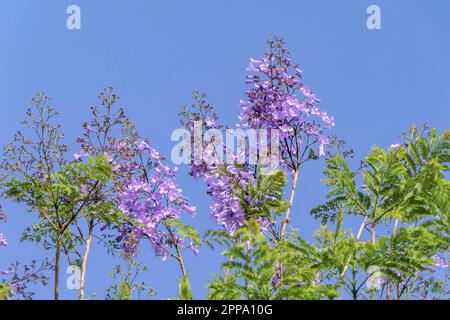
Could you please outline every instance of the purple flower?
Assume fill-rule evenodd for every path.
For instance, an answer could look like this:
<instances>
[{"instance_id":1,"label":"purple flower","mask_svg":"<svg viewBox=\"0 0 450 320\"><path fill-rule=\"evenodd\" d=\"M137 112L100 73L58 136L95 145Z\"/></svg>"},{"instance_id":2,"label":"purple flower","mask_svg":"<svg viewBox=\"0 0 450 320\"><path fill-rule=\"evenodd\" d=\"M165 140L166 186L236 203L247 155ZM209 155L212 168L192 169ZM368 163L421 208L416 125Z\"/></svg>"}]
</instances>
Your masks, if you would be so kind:
<instances>
[{"instance_id":1,"label":"purple flower","mask_svg":"<svg viewBox=\"0 0 450 320\"><path fill-rule=\"evenodd\" d=\"M426 291L422 289L422 290L419 291L419 299L422 300L428 300L428 295Z\"/></svg>"},{"instance_id":2,"label":"purple flower","mask_svg":"<svg viewBox=\"0 0 450 320\"><path fill-rule=\"evenodd\" d=\"M389 147L395 152L402 146L399 144L393 144Z\"/></svg>"},{"instance_id":3,"label":"purple flower","mask_svg":"<svg viewBox=\"0 0 450 320\"><path fill-rule=\"evenodd\" d=\"M266 60L264 59L259 59L261 60L251 58L250 61L249 65L246 70L250 72L254 72L267 71L269 66Z\"/></svg>"},{"instance_id":4,"label":"purple flower","mask_svg":"<svg viewBox=\"0 0 450 320\"><path fill-rule=\"evenodd\" d=\"M1 205L0 207L0 221L7 222L7 217L4 213L3 211L3 207Z\"/></svg>"},{"instance_id":5,"label":"purple flower","mask_svg":"<svg viewBox=\"0 0 450 320\"><path fill-rule=\"evenodd\" d=\"M280 271L283 271L283 273L285 269L283 265L282 269L280 264L279 262L276 266L276 272L272 278L272 287L276 287L278 285L281 278L280 277Z\"/></svg>"},{"instance_id":6,"label":"purple flower","mask_svg":"<svg viewBox=\"0 0 450 320\"><path fill-rule=\"evenodd\" d=\"M215 118L211 117L207 117L205 120L205 125L210 128L213 128L217 126L217 120Z\"/></svg>"},{"instance_id":7,"label":"purple flower","mask_svg":"<svg viewBox=\"0 0 450 320\"><path fill-rule=\"evenodd\" d=\"M261 229L261 231L265 232L265 231L269 230L273 223L271 220L266 217L260 217L256 220L259 222Z\"/></svg>"},{"instance_id":8,"label":"purple flower","mask_svg":"<svg viewBox=\"0 0 450 320\"><path fill-rule=\"evenodd\" d=\"M86 185L81 185L80 188L80 192L86 195L89 193L89 187Z\"/></svg>"},{"instance_id":9,"label":"purple flower","mask_svg":"<svg viewBox=\"0 0 450 320\"><path fill-rule=\"evenodd\" d=\"M73 156L77 162L78 161L80 160L84 157L87 157L88 155L85 150L81 149L83 150L81 150L73 155Z\"/></svg>"},{"instance_id":10,"label":"purple flower","mask_svg":"<svg viewBox=\"0 0 450 320\"><path fill-rule=\"evenodd\" d=\"M147 150L151 148L150 147L147 142L142 140L142 141L139 142L137 146L138 150L141 151Z\"/></svg>"},{"instance_id":11,"label":"purple flower","mask_svg":"<svg viewBox=\"0 0 450 320\"><path fill-rule=\"evenodd\" d=\"M191 239L189 247L193 252L196 255L198 255L199 251L199 249L197 245L195 245L195 244Z\"/></svg>"},{"instance_id":12,"label":"purple flower","mask_svg":"<svg viewBox=\"0 0 450 320\"><path fill-rule=\"evenodd\" d=\"M197 208L194 206L188 206L188 205L183 203L183 204L179 206L184 210L184 211L192 216L195 215Z\"/></svg>"},{"instance_id":13,"label":"purple flower","mask_svg":"<svg viewBox=\"0 0 450 320\"><path fill-rule=\"evenodd\" d=\"M83 137L78 137L77 140L78 143L88 143L89 141L89 140Z\"/></svg>"},{"instance_id":14,"label":"purple flower","mask_svg":"<svg viewBox=\"0 0 450 320\"><path fill-rule=\"evenodd\" d=\"M446 260L445 257L442 257L438 255L433 255L432 260L433 258L434 266L437 268L447 268L448 265Z\"/></svg>"},{"instance_id":15,"label":"purple flower","mask_svg":"<svg viewBox=\"0 0 450 320\"><path fill-rule=\"evenodd\" d=\"M90 127L91 126L86 126L85 129L88 134L97 134L98 132Z\"/></svg>"},{"instance_id":16,"label":"purple flower","mask_svg":"<svg viewBox=\"0 0 450 320\"><path fill-rule=\"evenodd\" d=\"M0 247L2 246L6 247L8 244L7 239L4 235L0 233Z\"/></svg>"}]
</instances>

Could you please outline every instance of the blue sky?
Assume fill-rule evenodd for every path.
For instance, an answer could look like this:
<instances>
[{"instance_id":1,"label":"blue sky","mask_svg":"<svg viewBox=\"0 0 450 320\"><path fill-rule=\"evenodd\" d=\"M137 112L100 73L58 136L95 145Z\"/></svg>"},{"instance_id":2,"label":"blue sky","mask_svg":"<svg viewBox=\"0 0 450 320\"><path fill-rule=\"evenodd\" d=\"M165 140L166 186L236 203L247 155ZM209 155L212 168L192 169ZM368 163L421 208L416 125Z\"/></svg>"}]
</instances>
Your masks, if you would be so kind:
<instances>
[{"instance_id":1,"label":"blue sky","mask_svg":"<svg viewBox=\"0 0 450 320\"><path fill-rule=\"evenodd\" d=\"M442 131L447 127L450 119L450 18L450 2L443 0L379 0L213 1L173 1L3 0L0 9L0 145L10 142L32 97L37 90L46 92L52 99L53 104L62 114L62 122L68 142L73 146L83 120L89 116L89 107L97 103L96 96L106 86L114 86L129 114L157 149L168 156L173 145L170 141L170 133L179 126L177 115L180 105L191 103L191 90L196 89L206 92L225 124L233 126L239 113L239 102L247 88L244 82L249 58L262 55L267 37L272 34L285 38L294 60L301 65L307 83L322 100L322 108L336 117L335 133L347 141L360 158L375 144L385 147L398 141L398 135L412 123L428 123ZM305 166L301 174L292 221L307 239L319 224L308 215L308 211L323 200L326 192L320 181L323 163L319 161ZM50 254L30 243L21 243L18 238L22 230L35 220L22 206L2 201L9 218L9 223L0 225L0 230L9 237L10 247L1 250L0 269L15 260L29 261ZM176 265L152 257L149 246L144 245L142 260L151 269L144 279L159 292L159 299L176 296L178 270ZM198 257L187 257L195 297L203 297L210 274L219 271L220 255L204 248ZM94 246L88 268L87 293L96 291L101 298L111 282L108 276L114 262L100 246ZM199 208L197 216L189 222L203 231L215 225L209 217L209 201L202 182L194 183L182 167L177 178L185 192ZM368 30L366 26L366 9L372 3L381 7L382 30ZM66 25L66 9L71 3L81 7L81 30L67 30ZM61 291L62 298L76 298L76 292L68 290L65 285L66 275L62 274ZM51 298L51 286L37 289L36 298Z\"/></svg>"}]
</instances>

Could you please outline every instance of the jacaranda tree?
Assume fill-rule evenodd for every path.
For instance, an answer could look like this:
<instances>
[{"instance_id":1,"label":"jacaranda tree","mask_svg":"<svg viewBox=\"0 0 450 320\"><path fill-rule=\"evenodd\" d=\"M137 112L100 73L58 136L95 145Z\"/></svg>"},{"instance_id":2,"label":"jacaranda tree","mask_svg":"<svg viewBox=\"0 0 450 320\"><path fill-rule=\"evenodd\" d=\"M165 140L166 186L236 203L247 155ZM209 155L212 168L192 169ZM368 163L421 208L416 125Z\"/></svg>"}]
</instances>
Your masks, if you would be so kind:
<instances>
[{"instance_id":1,"label":"jacaranda tree","mask_svg":"<svg viewBox=\"0 0 450 320\"><path fill-rule=\"evenodd\" d=\"M306 86L300 66L293 62L283 40L278 38L269 38L264 56L250 61L246 83L249 87L240 103L241 111L232 127L225 127L206 95L194 91L192 104L179 112L184 141L177 150L189 166L189 175L206 183L209 214L216 223L203 235L185 221L198 212L176 180L177 171L154 147L150 139L141 134L123 108L118 107L119 98L112 88L107 88L99 94L100 105L90 108L89 119L82 124L75 152L70 152L58 121L59 115L44 94L36 94L22 124L23 128L5 148L0 165L1 199L18 202L34 215L34 224L25 227L21 239L40 244L52 253L53 259L23 265L19 262L8 264L1 259L0 299L32 299L32 286L48 284L47 272L53 270L54 298L58 300L62 258L71 266L79 268L79 299L85 299L89 260L99 247L113 255L120 252L121 262L111 267L110 276L114 282L105 293L106 299L128 300L157 294L157 290L140 280L144 273L150 279L155 276L139 261L142 251L150 249L155 256L176 263L179 269L179 299L194 299L190 278L198 270L186 264L186 254L199 254L201 246L209 248L224 257L212 271L205 296L210 299L409 299L449 299L448 275L450 184L448 178L450 151L450 132L413 125L390 147L375 146L355 164L356 153L347 149L345 142L328 132L334 128L334 118L323 110L314 92ZM309 210L320 226L309 238L301 237L291 218L301 213L294 203L298 183L311 160L324 161L323 181L329 193L316 199L317 206ZM233 128L245 137L236 145L223 142L220 133L231 134ZM13 235L1 230L0 249L6 246ZM0 222L7 222L6 214L0 206ZM206 219L205 211L194 220Z\"/></svg>"}]
</instances>

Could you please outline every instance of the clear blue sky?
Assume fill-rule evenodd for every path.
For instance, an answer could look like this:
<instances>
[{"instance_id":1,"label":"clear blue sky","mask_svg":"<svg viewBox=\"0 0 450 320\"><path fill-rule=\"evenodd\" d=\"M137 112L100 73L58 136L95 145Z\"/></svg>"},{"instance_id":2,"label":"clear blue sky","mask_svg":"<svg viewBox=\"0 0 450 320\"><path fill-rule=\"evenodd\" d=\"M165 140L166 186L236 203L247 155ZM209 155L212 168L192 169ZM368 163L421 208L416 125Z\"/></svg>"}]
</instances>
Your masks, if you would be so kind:
<instances>
[{"instance_id":1,"label":"clear blue sky","mask_svg":"<svg viewBox=\"0 0 450 320\"><path fill-rule=\"evenodd\" d=\"M450 2L446 0L380 0L212 1L202 0L188 1L26 0L3 0L0 7L0 144L4 145L11 140L29 102L37 90L44 91L52 97L53 104L62 114L63 129L72 145L100 90L109 84L115 87L130 115L157 149L169 156L173 144L169 141L172 130L178 127L177 114L181 105L191 102L191 90L206 91L226 125L234 125L239 113L239 102L247 88L244 81L249 58L261 55L267 38L271 33L285 38L295 61L299 62L304 72L306 81L322 100L322 108L337 118L334 133L345 139L361 157L375 144L385 147L398 141L398 136L409 124L426 122L442 130L450 123ZM20 231L33 222L34 216L26 212L24 207L2 201L10 221L0 226L0 231L9 237L10 246L0 251L0 269L16 259L25 261L39 259L48 254L33 244L19 242ZM308 210L323 200L326 191L321 184L322 162L315 162L304 166L296 199L293 222L307 239L319 223L308 216ZM145 244L143 260L151 270L144 279L159 292L159 298L176 296L178 270L176 265L151 257L149 246ZM219 271L220 255L204 248L199 257L189 257L187 261L195 296L202 297L211 272ZM180 168L179 181L186 193L199 208L198 215L189 221L203 231L214 225L209 216L209 201L202 182L195 183L186 174L186 168ZM87 279L87 292L97 291L101 298L110 283L108 276L114 262L96 245L92 252ZM371 4L380 5L382 14L382 30L369 31L366 27L366 8ZM71 4L79 5L82 13L82 30L67 30L66 25L66 8ZM66 275L62 274L62 298L76 298L76 292L65 288ZM37 291L37 298L51 298L51 286Z\"/></svg>"}]
</instances>

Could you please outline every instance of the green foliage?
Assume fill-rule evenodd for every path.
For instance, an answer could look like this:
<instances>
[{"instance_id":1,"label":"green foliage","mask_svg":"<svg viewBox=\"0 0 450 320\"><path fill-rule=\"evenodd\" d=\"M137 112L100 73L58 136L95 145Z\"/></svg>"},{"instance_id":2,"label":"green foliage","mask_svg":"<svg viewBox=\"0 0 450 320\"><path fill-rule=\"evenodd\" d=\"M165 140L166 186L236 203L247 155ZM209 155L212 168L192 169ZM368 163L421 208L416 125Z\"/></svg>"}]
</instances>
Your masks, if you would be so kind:
<instances>
[{"instance_id":1,"label":"green foliage","mask_svg":"<svg viewBox=\"0 0 450 320\"><path fill-rule=\"evenodd\" d=\"M8 300L12 298L12 294L11 289L7 284L0 282L0 300Z\"/></svg>"},{"instance_id":2,"label":"green foliage","mask_svg":"<svg viewBox=\"0 0 450 320\"><path fill-rule=\"evenodd\" d=\"M283 170L277 170L265 175L258 171L256 180L243 187L241 181L232 180L234 196L240 199L240 205L245 214L245 224L232 235L224 231L208 230L203 238L196 229L177 219L165 219L163 223L172 247L164 252L177 260L183 275L179 282L178 299L189 300L194 298L182 256L183 250L205 244L214 250L220 248L226 261L221 264L221 273L216 273L209 283L208 299L334 299L340 297L344 290L354 298L403 299L431 294L448 299L448 270L438 277L436 255L448 252L450 245L450 183L448 179L450 152L450 130L438 136L437 130L413 126L403 136L403 142L386 149L374 146L362 162L358 170L354 170L348 159L349 153L336 144L337 153L327 155L323 183L329 187L326 201L311 210L312 215L321 221L322 225L315 233L315 241L310 243L301 238L296 231L280 236L280 216L289 209L291 204L284 200L284 190L288 181ZM66 162L63 157L68 148L61 143L63 135L59 133L59 126L51 123L57 113L48 104L48 98L38 93L23 125L33 132L36 141L19 132L13 143L5 147L0 184L2 196L26 205L29 211L37 213L39 219L23 233L22 239L42 244L45 249L56 249L55 258L59 256L59 249L68 259L70 264L83 265L87 258L88 248L83 254L79 248L92 240L92 233L97 223L109 226L120 226L126 223L136 228L141 227L117 209L117 193L126 181L127 173L122 178L114 175L110 162L104 154L107 149L108 133L111 127L110 110L116 99L115 95L102 99L108 114L102 115L98 109L93 108L94 122L100 144L86 162L78 161ZM155 291L142 282L138 282L139 275L148 270L128 256L126 269L118 265L110 275L115 282L106 292L107 299L126 300L154 295ZM117 115L123 122L122 137L133 137L136 133L133 126L124 115L122 110ZM0 300L12 299L13 282L0 282ZM104 232L98 239L112 252L118 249L118 243ZM199 119L213 111L206 103L192 114L182 113ZM357 232L346 226L348 216L359 219L361 224ZM273 224L266 230L261 230L260 217L265 217ZM384 278L377 288L372 285L378 276ZM89 236L84 236L83 222L88 224ZM309 160L318 158L309 146ZM227 175L226 167L218 167L222 174ZM205 97L196 97L202 105Z\"/></svg>"},{"instance_id":3,"label":"green foliage","mask_svg":"<svg viewBox=\"0 0 450 320\"><path fill-rule=\"evenodd\" d=\"M331 223L336 224L335 234L323 230L319 237L321 243L329 252L327 259L331 261L340 285L346 281L345 286L354 297L361 293L363 285L372 276L366 272L375 265L386 278L384 286L390 296L394 290L398 299L407 293L411 294L418 275L430 269L432 256L449 248L449 221L450 185L444 174L448 171L449 147L449 131L438 137L435 129L420 131L413 125L408 134L403 135L404 143L384 150L376 146L371 150L358 171L353 171L344 156L340 153L328 157L326 161L324 184L331 188L326 197L330 199L310 212L324 224ZM356 236L351 232L341 230L344 215L359 215L362 219L361 227ZM361 242L366 228L370 227L370 242ZM360 271L366 273L361 284L357 284L356 276ZM346 277L348 269L352 271L350 277ZM377 236L377 230L385 234ZM372 298L375 292L369 290ZM394 229L390 229L393 221Z\"/></svg>"},{"instance_id":4,"label":"green foliage","mask_svg":"<svg viewBox=\"0 0 450 320\"><path fill-rule=\"evenodd\" d=\"M202 241L201 236L197 230L193 227L189 225L184 224L183 222L178 219L166 219L165 222L168 227L172 230L176 230L177 235L182 239L185 240L190 240L192 244L197 246L202 244Z\"/></svg>"},{"instance_id":5,"label":"green foliage","mask_svg":"<svg viewBox=\"0 0 450 320\"><path fill-rule=\"evenodd\" d=\"M287 210L288 205L287 201L283 201L284 187L287 181L285 174L283 170L277 170L263 176L260 171L257 178L256 185L252 185L251 180L247 189L241 191L241 207L244 209L246 218L256 218L262 216L270 218L272 213L279 214ZM252 200L250 204L246 200L248 194Z\"/></svg>"},{"instance_id":6,"label":"green foliage","mask_svg":"<svg viewBox=\"0 0 450 320\"><path fill-rule=\"evenodd\" d=\"M261 233L259 225L254 219L247 221L246 227L238 230L233 238L234 245L224 251L223 255L229 257L228 261L222 264L222 268L225 272L225 277L215 273L215 278L209 284L210 292L209 299L265 299L269 300L278 299L319 299L336 297L338 293L334 287L321 283L321 261L317 258L320 254L310 245L298 236L294 234L275 244L271 244Z\"/></svg>"},{"instance_id":7,"label":"green foliage","mask_svg":"<svg viewBox=\"0 0 450 320\"><path fill-rule=\"evenodd\" d=\"M76 240L68 227L80 216L87 217L94 214L96 218L108 223L118 219L118 212L111 202L93 201L100 186L109 179L111 172L111 167L105 157L101 156L95 159L90 158L88 163L74 162L64 166L62 170L51 174L48 180L43 181L30 175L27 180L12 179L3 184L5 197L27 204L31 211L37 211L42 219L31 227L27 229L22 238L24 240L31 240L39 243L44 240L45 247L50 248L55 241L55 232L64 229L64 241L69 249L74 247ZM85 191L80 187L85 185Z\"/></svg>"},{"instance_id":8,"label":"green foliage","mask_svg":"<svg viewBox=\"0 0 450 320\"><path fill-rule=\"evenodd\" d=\"M89 243L97 220L108 224L120 218L112 200L107 198L101 191L102 186L110 180L112 172L112 167L104 155L89 158L87 163L76 161L69 162L65 160L68 147L62 143L64 135L60 131L60 125L53 123L58 114L49 104L49 99L44 95L38 93L31 103L31 107L27 111L27 119L22 122L26 132L19 131L14 137L14 141L5 147L3 159L0 164L1 173L1 196L26 205L28 211L36 213L38 220L30 227L25 230L21 240L29 240L39 243L43 243L45 249L55 249L55 298L58 298L58 284L59 264L61 253L65 254L70 263L81 265L81 259L87 259L87 254L83 253L77 247ZM80 225L82 220L86 221L89 227L88 236L84 235ZM71 261L71 254L75 254L75 261Z\"/></svg>"},{"instance_id":9,"label":"green foliage","mask_svg":"<svg viewBox=\"0 0 450 320\"><path fill-rule=\"evenodd\" d=\"M189 280L189 276L186 275L180 279L179 286L179 299L182 300L192 300L194 299L193 294L191 289Z\"/></svg>"},{"instance_id":10,"label":"green foliage","mask_svg":"<svg viewBox=\"0 0 450 320\"><path fill-rule=\"evenodd\" d=\"M387 151L375 146L366 158L359 172L352 171L345 158L340 154L329 157L326 161L324 184L331 187L327 195L330 200L311 211L314 216L321 219L323 223L334 222L336 213L340 207L345 208L347 214L357 214L370 217L372 221L376 223L383 218L400 218L405 221L414 221L418 219L432 216L439 213L448 213L449 203L450 186L443 173L448 170L447 164L449 151L449 135L447 131L437 139L435 130L431 130L429 139L419 135L413 126L411 137L395 150L391 148ZM357 176L362 178L362 185L358 188Z\"/></svg>"},{"instance_id":11,"label":"green foliage","mask_svg":"<svg viewBox=\"0 0 450 320\"><path fill-rule=\"evenodd\" d=\"M139 276L143 273L148 272L148 269L139 262L132 259L126 259L126 268L125 272L120 265L116 265L113 271L109 274L111 278L118 282L109 288L108 287L106 294L106 300L126 300L141 299L146 292L145 297L155 296L156 292L144 282L138 282Z\"/></svg>"}]
</instances>

